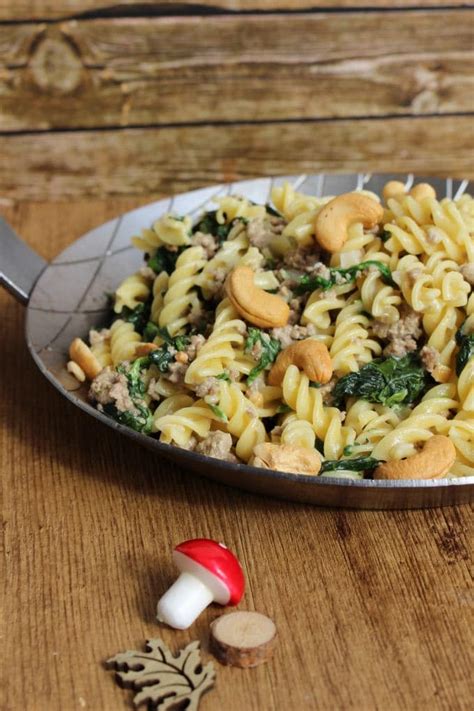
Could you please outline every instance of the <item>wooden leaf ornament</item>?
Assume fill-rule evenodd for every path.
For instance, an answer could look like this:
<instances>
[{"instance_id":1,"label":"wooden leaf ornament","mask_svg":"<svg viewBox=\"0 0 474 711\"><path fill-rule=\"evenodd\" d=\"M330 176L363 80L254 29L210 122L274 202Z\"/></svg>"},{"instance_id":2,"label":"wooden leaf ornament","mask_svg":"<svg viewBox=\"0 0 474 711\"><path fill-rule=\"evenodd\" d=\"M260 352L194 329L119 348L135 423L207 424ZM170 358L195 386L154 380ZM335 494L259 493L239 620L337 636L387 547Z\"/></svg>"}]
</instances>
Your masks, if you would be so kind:
<instances>
[{"instance_id":1,"label":"wooden leaf ornament","mask_svg":"<svg viewBox=\"0 0 474 711\"><path fill-rule=\"evenodd\" d=\"M132 700L136 707L146 703L150 709L159 709L165 711L184 709L188 711L197 711L201 695L213 686L215 679L215 672L212 661L203 666L200 654L198 641L192 642L174 656L164 642L160 638L146 641L145 651L125 651L107 660L106 665L116 670L116 680L122 686L138 691Z\"/></svg>"}]
</instances>

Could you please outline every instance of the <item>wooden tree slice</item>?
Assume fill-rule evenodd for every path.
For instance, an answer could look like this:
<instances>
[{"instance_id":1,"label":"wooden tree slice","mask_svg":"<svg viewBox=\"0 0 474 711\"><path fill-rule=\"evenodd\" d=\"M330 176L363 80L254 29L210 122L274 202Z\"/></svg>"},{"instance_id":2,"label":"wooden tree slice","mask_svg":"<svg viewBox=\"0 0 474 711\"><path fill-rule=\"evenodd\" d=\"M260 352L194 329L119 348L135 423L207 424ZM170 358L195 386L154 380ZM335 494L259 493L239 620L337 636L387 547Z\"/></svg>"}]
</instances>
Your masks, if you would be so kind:
<instances>
[{"instance_id":1,"label":"wooden tree slice","mask_svg":"<svg viewBox=\"0 0 474 711\"><path fill-rule=\"evenodd\" d=\"M210 649L222 664L246 668L254 667L267 661L271 658L275 644L277 631L274 622L268 617L258 612L238 611L220 617L211 624Z\"/></svg>"}]
</instances>

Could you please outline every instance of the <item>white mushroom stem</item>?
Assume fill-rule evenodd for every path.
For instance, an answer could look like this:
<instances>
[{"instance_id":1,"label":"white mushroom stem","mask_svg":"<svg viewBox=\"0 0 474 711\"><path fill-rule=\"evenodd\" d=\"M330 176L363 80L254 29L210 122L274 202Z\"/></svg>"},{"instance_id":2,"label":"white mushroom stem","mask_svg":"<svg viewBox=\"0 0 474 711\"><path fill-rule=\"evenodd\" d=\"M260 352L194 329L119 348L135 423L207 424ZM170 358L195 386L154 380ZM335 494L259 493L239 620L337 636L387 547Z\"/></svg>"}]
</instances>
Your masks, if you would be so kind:
<instances>
[{"instance_id":1,"label":"white mushroom stem","mask_svg":"<svg viewBox=\"0 0 474 711\"><path fill-rule=\"evenodd\" d=\"M214 593L208 586L197 577L191 573L187 572L182 572L178 578L158 602L157 611L158 620L163 622L176 629L185 629L189 627L199 615L214 599Z\"/></svg>"}]
</instances>

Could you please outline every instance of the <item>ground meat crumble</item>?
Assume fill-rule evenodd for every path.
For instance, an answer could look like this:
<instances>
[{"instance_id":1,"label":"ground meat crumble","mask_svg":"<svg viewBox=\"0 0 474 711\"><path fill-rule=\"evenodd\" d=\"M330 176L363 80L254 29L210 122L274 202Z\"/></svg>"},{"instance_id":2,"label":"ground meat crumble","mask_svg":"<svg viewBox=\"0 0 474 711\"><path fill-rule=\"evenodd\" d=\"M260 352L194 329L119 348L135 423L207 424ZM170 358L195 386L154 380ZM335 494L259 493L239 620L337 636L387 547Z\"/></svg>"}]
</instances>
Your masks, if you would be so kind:
<instances>
[{"instance_id":1,"label":"ground meat crumble","mask_svg":"<svg viewBox=\"0 0 474 711\"><path fill-rule=\"evenodd\" d=\"M205 399L208 404L217 405L219 399L220 391L220 381L215 377L208 377L201 383L197 386L195 392L197 397L201 399Z\"/></svg>"},{"instance_id":2,"label":"ground meat crumble","mask_svg":"<svg viewBox=\"0 0 474 711\"><path fill-rule=\"evenodd\" d=\"M250 244L262 250L269 246L272 241L277 235L281 234L286 224L284 219L276 216L269 216L271 217L259 218L255 218L249 221L246 228L247 235L249 239Z\"/></svg>"},{"instance_id":3,"label":"ground meat crumble","mask_svg":"<svg viewBox=\"0 0 474 711\"><path fill-rule=\"evenodd\" d=\"M320 252L313 246L305 247L286 253L283 259L283 264L288 267L297 271L310 273L313 271L317 264L321 264L320 259Z\"/></svg>"},{"instance_id":4,"label":"ground meat crumble","mask_svg":"<svg viewBox=\"0 0 474 711\"><path fill-rule=\"evenodd\" d=\"M408 306L403 304L400 310L400 319L393 324L389 324L380 319L376 319L370 323L372 334L377 337L389 341L383 352L384 356L390 356L403 357L408 353L417 349L417 341L423 333L420 325L421 315L416 312Z\"/></svg>"},{"instance_id":5,"label":"ground meat crumble","mask_svg":"<svg viewBox=\"0 0 474 711\"><path fill-rule=\"evenodd\" d=\"M123 412L128 411L138 415L138 411L129 395L127 378L124 374L113 371L110 367L106 367L97 375L91 383L89 394L90 398L102 406L109 404L113 404L119 412Z\"/></svg>"},{"instance_id":6,"label":"ground meat crumble","mask_svg":"<svg viewBox=\"0 0 474 711\"><path fill-rule=\"evenodd\" d=\"M219 242L213 235L205 233L200 232L196 232L193 237L193 244L202 246L204 250L206 258L209 259L213 257L219 248Z\"/></svg>"},{"instance_id":7,"label":"ground meat crumble","mask_svg":"<svg viewBox=\"0 0 474 711\"><path fill-rule=\"evenodd\" d=\"M291 324L284 327L272 329L271 333L272 337L278 339L281 343L283 349L291 345L295 342L316 335L316 329L311 323L306 326L292 325Z\"/></svg>"},{"instance_id":8,"label":"ground meat crumble","mask_svg":"<svg viewBox=\"0 0 474 711\"><path fill-rule=\"evenodd\" d=\"M231 434L219 431L213 431L215 432L210 432L206 438L195 446L194 451L204 455L216 458L225 461L233 461L237 463L238 459L231 451L233 444Z\"/></svg>"},{"instance_id":9,"label":"ground meat crumble","mask_svg":"<svg viewBox=\"0 0 474 711\"><path fill-rule=\"evenodd\" d=\"M440 355L438 351L432 347L425 345L420 351L420 357L423 364L426 369L429 373L433 374L439 364Z\"/></svg>"}]
</instances>

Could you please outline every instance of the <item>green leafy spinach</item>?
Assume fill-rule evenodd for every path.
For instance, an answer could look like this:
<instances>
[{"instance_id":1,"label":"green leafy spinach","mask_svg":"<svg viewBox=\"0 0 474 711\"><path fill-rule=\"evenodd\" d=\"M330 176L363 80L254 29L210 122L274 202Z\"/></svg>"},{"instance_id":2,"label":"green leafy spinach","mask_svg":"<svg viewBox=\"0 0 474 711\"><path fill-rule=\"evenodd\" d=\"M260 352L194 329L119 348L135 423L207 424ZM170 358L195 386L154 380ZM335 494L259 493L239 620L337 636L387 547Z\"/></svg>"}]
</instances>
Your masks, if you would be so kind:
<instances>
[{"instance_id":1,"label":"green leafy spinach","mask_svg":"<svg viewBox=\"0 0 474 711\"><path fill-rule=\"evenodd\" d=\"M379 460L369 457L358 457L360 458L335 460L327 460L322 463L320 473L324 474L325 472L341 470L362 471L372 469L378 466Z\"/></svg>"},{"instance_id":2,"label":"green leafy spinach","mask_svg":"<svg viewBox=\"0 0 474 711\"><path fill-rule=\"evenodd\" d=\"M120 423L129 427L138 432L149 433L151 430L153 418L151 411L146 405L143 398L145 394L146 388L141 376L141 372L147 365L147 357L136 359L129 367L122 364L117 367L117 371L126 377L128 393L133 404L133 410L120 411L112 402L104 406L104 412Z\"/></svg>"},{"instance_id":3,"label":"green leafy spinach","mask_svg":"<svg viewBox=\"0 0 474 711\"><path fill-rule=\"evenodd\" d=\"M259 376L262 371L274 362L281 349L281 344L279 340L271 337L267 334L256 328L250 327L248 331L248 335L245 346L245 352L250 353L252 349L257 343L261 343L261 354L258 363L250 372L247 379L247 383L250 384Z\"/></svg>"},{"instance_id":4,"label":"green leafy spinach","mask_svg":"<svg viewBox=\"0 0 474 711\"><path fill-rule=\"evenodd\" d=\"M393 356L375 359L361 368L358 372L349 373L338 381L333 391L334 401L339 406L344 398L354 396L375 403L380 403L391 407L395 405L412 403L424 392L430 381L428 373L424 369L417 353L413 352L399 358Z\"/></svg>"},{"instance_id":5,"label":"green leafy spinach","mask_svg":"<svg viewBox=\"0 0 474 711\"><path fill-rule=\"evenodd\" d=\"M145 303L140 303L132 310L125 305L117 316L118 319L121 319L132 324L136 332L142 334L145 329L149 319L151 306L150 302L143 302Z\"/></svg>"},{"instance_id":6,"label":"green leafy spinach","mask_svg":"<svg viewBox=\"0 0 474 711\"><path fill-rule=\"evenodd\" d=\"M217 221L217 211L210 211L205 214L193 228L193 233L200 232L207 234L211 234L221 242L226 240L233 224L222 224Z\"/></svg>"},{"instance_id":7,"label":"green leafy spinach","mask_svg":"<svg viewBox=\"0 0 474 711\"><path fill-rule=\"evenodd\" d=\"M464 334L465 325L465 321L457 331L455 337L456 342L459 348L456 358L456 374L459 376L471 358L474 357L474 332L469 334Z\"/></svg>"},{"instance_id":8,"label":"green leafy spinach","mask_svg":"<svg viewBox=\"0 0 474 711\"><path fill-rule=\"evenodd\" d=\"M152 428L153 416L150 410L146 407L142 405L137 405L135 406L139 413L134 413L130 411L120 411L112 404L108 404L104 406L104 412L121 424L127 426L136 431L146 434L150 433Z\"/></svg>"},{"instance_id":9,"label":"green leafy spinach","mask_svg":"<svg viewBox=\"0 0 474 711\"><path fill-rule=\"evenodd\" d=\"M329 278L319 276L303 275L300 279L294 293L301 294L320 288L326 290L339 284L353 282L362 271L371 267L377 268L384 282L393 286L397 286L392 278L390 269L384 264L376 260L368 260L347 268L329 268L330 275Z\"/></svg>"},{"instance_id":10,"label":"green leafy spinach","mask_svg":"<svg viewBox=\"0 0 474 711\"><path fill-rule=\"evenodd\" d=\"M163 246L158 248L154 255L149 258L147 264L157 275L164 271L170 274L175 270L176 262L183 249L182 247L177 249L176 251L172 251Z\"/></svg>"}]
</instances>

